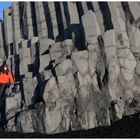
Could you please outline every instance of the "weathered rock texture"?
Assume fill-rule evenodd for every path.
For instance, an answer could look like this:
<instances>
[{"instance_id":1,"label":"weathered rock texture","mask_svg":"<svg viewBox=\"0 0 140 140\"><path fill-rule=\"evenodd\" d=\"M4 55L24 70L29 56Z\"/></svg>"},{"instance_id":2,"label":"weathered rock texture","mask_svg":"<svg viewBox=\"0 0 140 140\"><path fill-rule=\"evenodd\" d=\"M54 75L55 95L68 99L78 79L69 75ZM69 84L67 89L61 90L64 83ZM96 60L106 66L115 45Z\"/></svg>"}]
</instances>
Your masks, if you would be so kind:
<instances>
[{"instance_id":1,"label":"weathered rock texture","mask_svg":"<svg viewBox=\"0 0 140 140\"><path fill-rule=\"evenodd\" d=\"M88 129L101 126L111 125L111 122L120 119L125 115L131 114L140 111L140 23L140 4L137 2L54 2L13 2L11 7L4 10L4 20L0 22L0 59L6 61L14 75L17 83L15 87L17 94L13 97L7 99L6 113L7 123L7 131L30 132L36 132L53 134L66 131Z\"/></svg>"}]
</instances>

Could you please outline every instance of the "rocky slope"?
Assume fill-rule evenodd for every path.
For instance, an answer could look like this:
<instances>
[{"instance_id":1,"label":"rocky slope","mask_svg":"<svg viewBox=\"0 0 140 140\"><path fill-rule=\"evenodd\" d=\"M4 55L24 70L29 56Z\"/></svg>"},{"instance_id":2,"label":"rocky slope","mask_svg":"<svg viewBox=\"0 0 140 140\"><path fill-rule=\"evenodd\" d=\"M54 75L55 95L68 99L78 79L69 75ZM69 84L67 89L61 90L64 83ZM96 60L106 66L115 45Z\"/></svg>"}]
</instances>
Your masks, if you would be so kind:
<instances>
[{"instance_id":1,"label":"rocky slope","mask_svg":"<svg viewBox=\"0 0 140 140\"><path fill-rule=\"evenodd\" d=\"M124 118L115 122L110 126L100 126L96 128L87 130L81 130L66 132L54 134L48 134L32 133L28 133L10 132L1 132L0 134L0 138L139 138L140 136L139 130L140 128L140 122L139 113L133 115L122 117Z\"/></svg>"},{"instance_id":2,"label":"rocky slope","mask_svg":"<svg viewBox=\"0 0 140 140\"><path fill-rule=\"evenodd\" d=\"M5 118L3 118L7 124L7 131L26 132L35 132L51 134L77 130L85 130L101 126L106 126L111 125L111 122L120 119L124 116L139 112L140 108L140 76L140 26L140 4L137 2L13 2L11 7L4 10L4 20L0 22L0 41L1 61L5 60L8 64L15 77L16 82L14 92L17 93L14 97L7 98L6 103ZM11 92L9 88L6 93Z\"/></svg>"}]
</instances>

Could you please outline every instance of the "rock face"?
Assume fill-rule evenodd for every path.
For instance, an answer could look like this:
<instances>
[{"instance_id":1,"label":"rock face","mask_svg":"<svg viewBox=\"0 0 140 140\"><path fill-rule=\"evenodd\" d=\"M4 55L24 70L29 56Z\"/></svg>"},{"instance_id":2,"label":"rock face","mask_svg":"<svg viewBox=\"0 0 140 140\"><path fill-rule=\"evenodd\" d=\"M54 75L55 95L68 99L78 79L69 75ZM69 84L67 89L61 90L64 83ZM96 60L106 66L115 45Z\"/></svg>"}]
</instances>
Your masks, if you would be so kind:
<instances>
[{"instance_id":1,"label":"rock face","mask_svg":"<svg viewBox=\"0 0 140 140\"><path fill-rule=\"evenodd\" d=\"M6 104L6 115L7 131L30 132L35 132L53 134L67 131L89 129L101 126L111 125L111 122L122 118L123 116L140 111L140 62L140 32L139 28L140 24L140 16L139 12L140 6L138 2L133 3L123 2L51 2L13 2L10 8L4 9L4 20L0 20L0 63L5 60L13 73L16 81L15 88L16 95L12 97L7 97Z\"/></svg>"}]
</instances>

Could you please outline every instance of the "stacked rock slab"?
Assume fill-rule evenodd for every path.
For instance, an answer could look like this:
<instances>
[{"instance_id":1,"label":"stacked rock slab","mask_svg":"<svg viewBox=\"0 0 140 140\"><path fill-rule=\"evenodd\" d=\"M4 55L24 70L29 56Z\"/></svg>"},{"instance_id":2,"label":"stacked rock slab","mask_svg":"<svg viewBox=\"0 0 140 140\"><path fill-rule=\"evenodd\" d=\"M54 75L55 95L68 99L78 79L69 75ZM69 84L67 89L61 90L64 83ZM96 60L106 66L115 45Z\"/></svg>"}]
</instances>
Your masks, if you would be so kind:
<instances>
[{"instance_id":1,"label":"stacked rock slab","mask_svg":"<svg viewBox=\"0 0 140 140\"><path fill-rule=\"evenodd\" d=\"M5 31L6 41L6 45L8 48L9 53L13 53L9 51L12 49L10 49L10 45L13 41L13 37L12 34L13 34L12 27L12 21L11 12L11 8L8 8L4 10L4 26L5 30L3 31Z\"/></svg>"},{"instance_id":2,"label":"stacked rock slab","mask_svg":"<svg viewBox=\"0 0 140 140\"><path fill-rule=\"evenodd\" d=\"M4 38L3 37L5 37L3 36L4 33L3 33L3 25L4 25L4 22L3 21L0 21L0 59L1 59L1 61L4 59L5 57L4 57L5 56L5 53L4 53ZM1 63L3 63L1 62Z\"/></svg>"},{"instance_id":3,"label":"stacked rock slab","mask_svg":"<svg viewBox=\"0 0 140 140\"><path fill-rule=\"evenodd\" d=\"M15 54L18 54L18 44L21 40L21 35L20 24L19 11L19 7L18 2L14 2L16 3L12 3L12 21L13 33L13 37L14 43L13 41L15 52Z\"/></svg>"},{"instance_id":4,"label":"stacked rock slab","mask_svg":"<svg viewBox=\"0 0 140 140\"><path fill-rule=\"evenodd\" d=\"M36 8L35 6L36 10L36 17L38 29L38 33L39 39L46 37L48 37L47 23L46 22L45 15L44 11L43 4L42 2L38 2L35 4Z\"/></svg>"},{"instance_id":5,"label":"stacked rock slab","mask_svg":"<svg viewBox=\"0 0 140 140\"><path fill-rule=\"evenodd\" d=\"M89 129L100 126L110 125L112 121L120 119L124 116L140 110L140 87L140 69L140 44L139 39L140 35L139 26L140 25L139 2L135 3L121 2L49 2L13 2L12 5L4 10L4 19L0 21L0 58L1 62L5 60L9 66L10 71L12 71L15 77L16 83L14 92L18 94L11 98L7 98L7 105L6 110L8 121L7 120L8 131L31 132L47 133L51 134L69 131L78 130Z\"/></svg>"}]
</instances>

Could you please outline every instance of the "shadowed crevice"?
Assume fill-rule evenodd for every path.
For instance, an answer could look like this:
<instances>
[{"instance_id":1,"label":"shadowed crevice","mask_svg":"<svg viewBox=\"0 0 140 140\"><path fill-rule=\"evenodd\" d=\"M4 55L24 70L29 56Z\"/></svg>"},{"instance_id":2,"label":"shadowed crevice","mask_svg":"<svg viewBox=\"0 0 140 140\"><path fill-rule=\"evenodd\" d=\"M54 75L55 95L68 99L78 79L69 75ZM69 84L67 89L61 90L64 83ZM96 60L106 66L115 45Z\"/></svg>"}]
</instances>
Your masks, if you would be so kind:
<instances>
[{"instance_id":1,"label":"shadowed crevice","mask_svg":"<svg viewBox=\"0 0 140 140\"><path fill-rule=\"evenodd\" d=\"M57 22L58 27L58 31L60 35L63 33L64 28L62 16L62 10L61 12L60 2L54 2L56 14Z\"/></svg>"},{"instance_id":2,"label":"shadowed crevice","mask_svg":"<svg viewBox=\"0 0 140 140\"><path fill-rule=\"evenodd\" d=\"M129 6L128 2L121 2L122 7L124 11L126 19L128 20L131 25L133 24L134 20L134 16L133 16L129 7Z\"/></svg>"},{"instance_id":3,"label":"shadowed crevice","mask_svg":"<svg viewBox=\"0 0 140 140\"><path fill-rule=\"evenodd\" d=\"M86 2L86 4L88 8L88 10L92 10L94 12L93 2Z\"/></svg>"},{"instance_id":4,"label":"shadowed crevice","mask_svg":"<svg viewBox=\"0 0 140 140\"><path fill-rule=\"evenodd\" d=\"M80 21L81 21L81 17L84 15L84 11L82 5L82 3L80 2L76 2L76 4L77 8Z\"/></svg>"},{"instance_id":5,"label":"shadowed crevice","mask_svg":"<svg viewBox=\"0 0 140 140\"><path fill-rule=\"evenodd\" d=\"M38 34L37 24L36 15L35 6L35 2L31 2L30 7L31 5L31 12L32 10L31 14L32 20L33 32L34 36L37 36Z\"/></svg>"},{"instance_id":6,"label":"shadowed crevice","mask_svg":"<svg viewBox=\"0 0 140 140\"><path fill-rule=\"evenodd\" d=\"M50 12L48 4L48 2L43 2L44 12L46 21L48 34L48 38L53 39L54 39L53 28L53 26Z\"/></svg>"},{"instance_id":7,"label":"shadowed crevice","mask_svg":"<svg viewBox=\"0 0 140 140\"><path fill-rule=\"evenodd\" d=\"M114 29L111 17L111 13L107 2L98 2L99 4L100 9L103 16L103 21L105 29L105 31L109 30Z\"/></svg>"}]
</instances>

